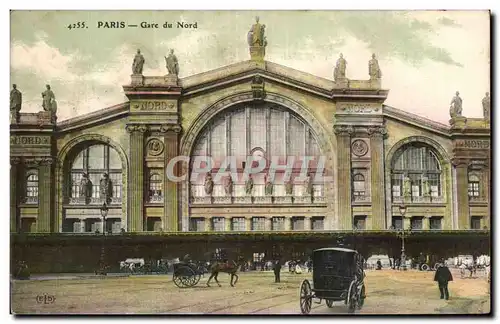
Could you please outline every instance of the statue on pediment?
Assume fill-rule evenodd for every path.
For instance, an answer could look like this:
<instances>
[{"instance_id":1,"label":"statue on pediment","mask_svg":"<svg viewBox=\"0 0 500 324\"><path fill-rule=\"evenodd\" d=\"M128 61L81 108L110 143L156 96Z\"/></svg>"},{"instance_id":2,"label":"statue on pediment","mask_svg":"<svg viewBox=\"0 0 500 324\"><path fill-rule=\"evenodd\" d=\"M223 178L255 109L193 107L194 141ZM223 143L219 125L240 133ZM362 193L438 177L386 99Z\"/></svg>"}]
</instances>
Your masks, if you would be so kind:
<instances>
[{"instance_id":1,"label":"statue on pediment","mask_svg":"<svg viewBox=\"0 0 500 324\"><path fill-rule=\"evenodd\" d=\"M248 178L245 183L245 191L247 195L251 195L253 190L254 182L250 173L248 176Z\"/></svg>"},{"instance_id":2,"label":"statue on pediment","mask_svg":"<svg viewBox=\"0 0 500 324\"><path fill-rule=\"evenodd\" d=\"M87 173L84 173L80 181L80 197L87 199L90 199L92 196L92 187L93 185L90 179L89 178Z\"/></svg>"},{"instance_id":3,"label":"statue on pediment","mask_svg":"<svg viewBox=\"0 0 500 324\"><path fill-rule=\"evenodd\" d=\"M340 52L339 58L336 63L336 65L334 71L334 79L335 81L342 80L346 78L346 69L347 61L343 58L343 54L341 53Z\"/></svg>"},{"instance_id":4,"label":"statue on pediment","mask_svg":"<svg viewBox=\"0 0 500 324\"><path fill-rule=\"evenodd\" d=\"M453 97L451 102L450 105L450 114L451 118L457 117L461 117L462 115L462 100L459 95L459 92L457 91L455 96Z\"/></svg>"},{"instance_id":5,"label":"statue on pediment","mask_svg":"<svg viewBox=\"0 0 500 324\"><path fill-rule=\"evenodd\" d=\"M285 191L286 195L292 195L293 193L293 185L292 181L287 181L285 185Z\"/></svg>"},{"instance_id":6,"label":"statue on pediment","mask_svg":"<svg viewBox=\"0 0 500 324\"><path fill-rule=\"evenodd\" d=\"M378 61L375 54L372 54L372 58L369 62L369 71L370 79L380 79L382 76Z\"/></svg>"},{"instance_id":7,"label":"statue on pediment","mask_svg":"<svg viewBox=\"0 0 500 324\"><path fill-rule=\"evenodd\" d=\"M255 17L256 23L252 25L251 29L250 30L247 35L247 38L249 46L253 47L255 46L260 47L264 47L268 44L267 43L265 36L265 25L259 23L259 17Z\"/></svg>"},{"instance_id":8,"label":"statue on pediment","mask_svg":"<svg viewBox=\"0 0 500 324\"><path fill-rule=\"evenodd\" d=\"M211 196L213 192L214 184L211 173L207 173L205 178L204 185L205 193L210 196Z\"/></svg>"},{"instance_id":9,"label":"statue on pediment","mask_svg":"<svg viewBox=\"0 0 500 324\"><path fill-rule=\"evenodd\" d=\"M273 193L273 183L268 179L266 179L265 188L265 195L267 196L271 196Z\"/></svg>"},{"instance_id":10,"label":"statue on pediment","mask_svg":"<svg viewBox=\"0 0 500 324\"><path fill-rule=\"evenodd\" d=\"M21 110L22 100L22 93L17 89L17 85L15 84L12 85L13 88L10 93L10 110L13 111L18 112Z\"/></svg>"},{"instance_id":11,"label":"statue on pediment","mask_svg":"<svg viewBox=\"0 0 500 324\"><path fill-rule=\"evenodd\" d=\"M305 182L304 183L304 195L308 196L312 196L313 194L313 186L312 177L310 173L309 173L306 178Z\"/></svg>"},{"instance_id":12,"label":"statue on pediment","mask_svg":"<svg viewBox=\"0 0 500 324\"><path fill-rule=\"evenodd\" d=\"M226 195L231 196L232 196L233 188L233 181L231 176L229 176L228 180L226 182L224 187Z\"/></svg>"},{"instance_id":13,"label":"statue on pediment","mask_svg":"<svg viewBox=\"0 0 500 324\"><path fill-rule=\"evenodd\" d=\"M411 180L409 176L407 175L404 176L403 185L403 196L406 197L411 197Z\"/></svg>"},{"instance_id":14,"label":"statue on pediment","mask_svg":"<svg viewBox=\"0 0 500 324\"><path fill-rule=\"evenodd\" d=\"M46 89L42 94L42 106L45 111L49 111L55 113L57 109L57 104L55 100L55 95L51 89L50 85L46 85Z\"/></svg>"},{"instance_id":15,"label":"statue on pediment","mask_svg":"<svg viewBox=\"0 0 500 324\"><path fill-rule=\"evenodd\" d=\"M137 51L137 54L135 55L132 67L133 74L138 74L138 75L142 74L143 70L143 65L144 67L145 60L139 48Z\"/></svg>"},{"instance_id":16,"label":"statue on pediment","mask_svg":"<svg viewBox=\"0 0 500 324\"><path fill-rule=\"evenodd\" d=\"M172 48L168 57L165 57L166 65L169 74L171 74L177 76L179 75L179 66L177 58L174 53L174 51Z\"/></svg>"},{"instance_id":17,"label":"statue on pediment","mask_svg":"<svg viewBox=\"0 0 500 324\"><path fill-rule=\"evenodd\" d=\"M485 96L482 100L483 112L483 118L486 120L490 120L490 99L489 92L487 92L486 91Z\"/></svg>"},{"instance_id":18,"label":"statue on pediment","mask_svg":"<svg viewBox=\"0 0 500 324\"><path fill-rule=\"evenodd\" d=\"M111 200L113 187L112 186L112 182L107 173L104 173L101 179L99 184L100 198L104 200L108 204Z\"/></svg>"}]
</instances>

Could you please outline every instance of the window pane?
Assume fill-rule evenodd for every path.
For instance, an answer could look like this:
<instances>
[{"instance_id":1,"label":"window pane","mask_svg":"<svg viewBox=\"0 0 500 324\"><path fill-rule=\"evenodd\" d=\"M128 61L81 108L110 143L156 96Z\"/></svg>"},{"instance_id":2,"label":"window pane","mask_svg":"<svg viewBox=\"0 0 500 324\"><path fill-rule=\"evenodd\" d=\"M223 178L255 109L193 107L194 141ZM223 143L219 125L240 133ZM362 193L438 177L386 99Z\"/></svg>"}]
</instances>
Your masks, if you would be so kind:
<instances>
[{"instance_id":1,"label":"window pane","mask_svg":"<svg viewBox=\"0 0 500 324\"><path fill-rule=\"evenodd\" d=\"M270 146L271 146L269 150L273 156L285 156L285 142L286 138L285 133L285 112L277 109L271 109L270 118Z\"/></svg>"},{"instance_id":2,"label":"window pane","mask_svg":"<svg viewBox=\"0 0 500 324\"><path fill-rule=\"evenodd\" d=\"M290 135L290 151L288 155L297 156L305 154L305 129L304 124L300 121L294 116L290 115L289 133Z\"/></svg>"},{"instance_id":3,"label":"window pane","mask_svg":"<svg viewBox=\"0 0 500 324\"><path fill-rule=\"evenodd\" d=\"M324 219L322 218L313 218L313 224L312 226L313 230L324 230Z\"/></svg>"},{"instance_id":4,"label":"window pane","mask_svg":"<svg viewBox=\"0 0 500 324\"><path fill-rule=\"evenodd\" d=\"M90 147L89 148L89 170L102 169L100 170L105 169L104 152L104 150L105 146L101 145L95 145Z\"/></svg>"},{"instance_id":5,"label":"window pane","mask_svg":"<svg viewBox=\"0 0 500 324\"><path fill-rule=\"evenodd\" d=\"M230 131L231 145L231 154L234 156L247 156L246 147L246 117L244 108L234 112L231 116L231 127Z\"/></svg>"},{"instance_id":6,"label":"window pane","mask_svg":"<svg viewBox=\"0 0 500 324\"><path fill-rule=\"evenodd\" d=\"M122 169L122 166L120 157L118 153L111 147L109 149L109 168L112 169Z\"/></svg>"},{"instance_id":7,"label":"window pane","mask_svg":"<svg viewBox=\"0 0 500 324\"><path fill-rule=\"evenodd\" d=\"M260 147L267 151L266 144L266 110L263 108L255 108L250 110L250 129L251 137L250 135L251 145L251 149L256 147Z\"/></svg>"},{"instance_id":8,"label":"window pane","mask_svg":"<svg viewBox=\"0 0 500 324\"><path fill-rule=\"evenodd\" d=\"M226 156L226 133L225 120L223 117L219 117L214 123L212 127L211 140L211 155L215 158L220 158Z\"/></svg>"},{"instance_id":9,"label":"window pane","mask_svg":"<svg viewBox=\"0 0 500 324\"><path fill-rule=\"evenodd\" d=\"M284 221L285 223L285 218L283 217L273 217L272 222L272 229L274 230L281 231L285 230L285 226Z\"/></svg>"},{"instance_id":10,"label":"window pane","mask_svg":"<svg viewBox=\"0 0 500 324\"><path fill-rule=\"evenodd\" d=\"M297 218L293 218L293 230L304 230L304 218L302 217L295 217Z\"/></svg>"},{"instance_id":11,"label":"window pane","mask_svg":"<svg viewBox=\"0 0 500 324\"><path fill-rule=\"evenodd\" d=\"M72 169L83 169L84 167L84 151L86 150L82 150L77 156L73 162L72 167Z\"/></svg>"}]
</instances>

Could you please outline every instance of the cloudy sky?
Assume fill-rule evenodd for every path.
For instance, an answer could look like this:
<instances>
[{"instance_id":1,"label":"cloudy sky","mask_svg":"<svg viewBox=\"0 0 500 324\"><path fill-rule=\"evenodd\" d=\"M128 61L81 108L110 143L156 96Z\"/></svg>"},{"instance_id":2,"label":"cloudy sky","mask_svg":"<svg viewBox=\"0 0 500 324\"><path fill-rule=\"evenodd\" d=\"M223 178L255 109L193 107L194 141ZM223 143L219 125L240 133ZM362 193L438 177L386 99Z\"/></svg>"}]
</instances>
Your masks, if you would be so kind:
<instances>
[{"instance_id":1,"label":"cloudy sky","mask_svg":"<svg viewBox=\"0 0 500 324\"><path fill-rule=\"evenodd\" d=\"M47 83L51 85L58 102L58 114L60 121L127 101L121 86L130 82L131 64L136 51L139 47L146 58L143 74L148 75L165 75L164 57L170 48L174 48L180 64L180 78L249 59L246 35L257 14L266 26L267 41L266 60L284 65L322 77L332 79L333 68L339 53L343 53L348 63L347 77L353 79L368 79L367 64L372 52L377 54L383 75L383 87L391 91L385 104L447 124L450 102L455 92L459 90L463 101L463 114L469 117L482 117L481 99L490 86L490 40L489 13L482 11L414 11L407 12L375 11L280 11L86 11L12 11L11 16L11 83L16 83L23 94L23 112L35 112L41 109L41 93ZM99 21L123 21L127 24L139 24L143 22L165 23L181 21L191 23L197 22L197 29L143 29L139 28L109 29L96 28ZM69 30L67 25L84 21L89 28Z\"/></svg>"}]
</instances>

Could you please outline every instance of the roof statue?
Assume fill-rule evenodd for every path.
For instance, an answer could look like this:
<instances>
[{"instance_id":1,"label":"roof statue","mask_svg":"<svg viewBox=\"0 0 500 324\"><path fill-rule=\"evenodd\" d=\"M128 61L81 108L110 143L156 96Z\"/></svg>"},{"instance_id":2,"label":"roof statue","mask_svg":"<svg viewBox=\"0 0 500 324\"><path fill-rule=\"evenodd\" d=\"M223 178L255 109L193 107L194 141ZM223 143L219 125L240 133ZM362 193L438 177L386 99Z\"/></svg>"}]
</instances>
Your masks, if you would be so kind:
<instances>
[{"instance_id":1,"label":"roof statue","mask_svg":"<svg viewBox=\"0 0 500 324\"><path fill-rule=\"evenodd\" d=\"M490 96L488 91L487 93L486 91L485 96L482 100L483 112L483 117L484 119L489 121L490 119Z\"/></svg>"},{"instance_id":2,"label":"roof statue","mask_svg":"<svg viewBox=\"0 0 500 324\"><path fill-rule=\"evenodd\" d=\"M255 17L256 23L252 25L252 26L247 35L247 39L250 50L250 55L252 60L264 60L265 52L265 48L267 45L267 41L265 35L265 25L259 23L259 17Z\"/></svg>"},{"instance_id":3,"label":"roof statue","mask_svg":"<svg viewBox=\"0 0 500 324\"><path fill-rule=\"evenodd\" d=\"M145 60L139 49L138 49L133 61L132 70L133 74L139 75L142 74L143 70L143 65L144 67Z\"/></svg>"},{"instance_id":4,"label":"roof statue","mask_svg":"<svg viewBox=\"0 0 500 324\"><path fill-rule=\"evenodd\" d=\"M460 117L462 116L462 100L459 95L459 92L457 91L450 104L450 114L451 118Z\"/></svg>"}]
</instances>

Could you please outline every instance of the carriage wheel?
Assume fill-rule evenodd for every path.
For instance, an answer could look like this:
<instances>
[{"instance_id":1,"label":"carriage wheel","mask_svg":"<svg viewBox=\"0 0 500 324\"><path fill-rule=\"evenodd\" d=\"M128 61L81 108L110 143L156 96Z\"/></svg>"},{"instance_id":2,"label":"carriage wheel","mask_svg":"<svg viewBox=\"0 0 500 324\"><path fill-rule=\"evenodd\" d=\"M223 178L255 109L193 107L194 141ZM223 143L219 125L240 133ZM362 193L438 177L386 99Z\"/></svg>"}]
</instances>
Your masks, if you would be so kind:
<instances>
[{"instance_id":1,"label":"carriage wheel","mask_svg":"<svg viewBox=\"0 0 500 324\"><path fill-rule=\"evenodd\" d=\"M188 288L193 286L197 283L195 280L195 273L191 268L187 267L180 267L174 272L173 276L173 280L175 285L180 288Z\"/></svg>"},{"instance_id":2,"label":"carriage wheel","mask_svg":"<svg viewBox=\"0 0 500 324\"><path fill-rule=\"evenodd\" d=\"M327 298L326 303L326 305L330 308L334 307L333 306L333 300L328 300Z\"/></svg>"},{"instance_id":3,"label":"carriage wheel","mask_svg":"<svg viewBox=\"0 0 500 324\"><path fill-rule=\"evenodd\" d=\"M363 307L365 298L365 286L364 283L359 294L358 301L358 309L361 309Z\"/></svg>"},{"instance_id":4,"label":"carriage wheel","mask_svg":"<svg viewBox=\"0 0 500 324\"><path fill-rule=\"evenodd\" d=\"M197 285L201 278L201 274L197 273L198 274L195 274L194 278L194 282L192 286L193 286Z\"/></svg>"},{"instance_id":5,"label":"carriage wheel","mask_svg":"<svg viewBox=\"0 0 500 324\"><path fill-rule=\"evenodd\" d=\"M347 298L348 298L347 302L348 308L348 313L354 313L357 306L356 286L356 282L353 280L350 285Z\"/></svg>"},{"instance_id":6,"label":"carriage wheel","mask_svg":"<svg viewBox=\"0 0 500 324\"><path fill-rule=\"evenodd\" d=\"M301 313L304 314L309 314L310 310L311 310L312 298L312 291L311 286L308 280L307 279L302 282L301 286L300 295L300 303Z\"/></svg>"},{"instance_id":7,"label":"carriage wheel","mask_svg":"<svg viewBox=\"0 0 500 324\"><path fill-rule=\"evenodd\" d=\"M428 265L424 263L424 264L421 265L420 269L423 271L427 271L429 270L429 266Z\"/></svg>"}]
</instances>

